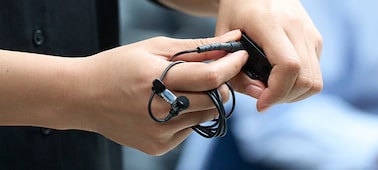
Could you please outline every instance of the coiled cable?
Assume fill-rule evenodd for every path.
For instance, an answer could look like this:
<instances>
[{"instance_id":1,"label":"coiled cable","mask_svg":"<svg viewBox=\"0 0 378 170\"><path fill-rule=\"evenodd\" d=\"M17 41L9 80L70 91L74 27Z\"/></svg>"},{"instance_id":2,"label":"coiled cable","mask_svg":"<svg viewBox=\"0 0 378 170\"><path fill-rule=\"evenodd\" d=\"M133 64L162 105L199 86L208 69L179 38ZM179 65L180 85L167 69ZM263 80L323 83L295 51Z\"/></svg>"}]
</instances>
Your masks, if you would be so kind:
<instances>
[{"instance_id":1,"label":"coiled cable","mask_svg":"<svg viewBox=\"0 0 378 170\"><path fill-rule=\"evenodd\" d=\"M227 132L227 119L229 119L233 112L236 104L235 93L230 83L225 81L225 83L229 89L232 101L232 105L230 110L227 114L224 107L222 97L220 93L217 88L210 90L206 92L212 101L216 108L218 112L218 116L214 120L201 124L196 125L191 128L200 135L206 138L220 137L224 136ZM233 52L239 50L243 50L244 48L241 42L237 41L232 41L234 42L219 43L202 46L189 50L179 52L172 56L170 60L172 62L164 71L161 76L159 80L164 87L165 88L164 84L162 83L168 71L174 66L178 64L183 63L183 61L174 61L177 57L184 54L196 52L199 53L216 50L223 50L229 52ZM158 92L153 87L151 95L149 99L148 108L149 114L152 119L156 121L161 123L169 121L173 117L178 115L178 112L170 112L165 118L161 119L157 119L152 112L151 108L151 104L154 97ZM172 100L164 99L171 104L173 109ZM169 90L166 95L171 95ZM164 98L164 93L159 95ZM186 104L189 105L189 103Z\"/></svg>"}]
</instances>

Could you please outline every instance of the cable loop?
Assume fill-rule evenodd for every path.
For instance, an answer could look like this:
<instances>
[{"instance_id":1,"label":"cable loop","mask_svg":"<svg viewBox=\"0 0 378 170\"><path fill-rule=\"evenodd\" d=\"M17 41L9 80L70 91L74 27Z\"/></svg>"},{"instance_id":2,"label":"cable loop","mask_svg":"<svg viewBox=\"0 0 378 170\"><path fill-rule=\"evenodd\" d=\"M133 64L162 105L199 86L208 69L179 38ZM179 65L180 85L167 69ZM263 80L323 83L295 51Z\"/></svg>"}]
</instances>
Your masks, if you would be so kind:
<instances>
[{"instance_id":1,"label":"cable loop","mask_svg":"<svg viewBox=\"0 0 378 170\"><path fill-rule=\"evenodd\" d=\"M181 111L184 109L174 109L175 106L173 105L174 103L177 99L177 97L167 89L163 83L163 79L164 79L167 73L172 67L176 65L185 62L183 61L176 61L171 63L170 63L163 72L159 79L155 79L153 82L152 92L149 99L148 105L148 109L150 117L155 121L161 123L166 122L172 118L173 117L178 115L179 111ZM152 101L156 94L157 94L165 100L170 104L171 104L171 110L167 116L165 118L161 119L158 118L153 114L151 109ZM189 106L189 101L188 103L185 109Z\"/></svg>"},{"instance_id":2,"label":"cable loop","mask_svg":"<svg viewBox=\"0 0 378 170\"><path fill-rule=\"evenodd\" d=\"M227 43L212 44L207 46L202 46L195 49L183 51L177 53L170 58L171 62L163 72L159 79L155 79L153 82L152 92L148 104L148 109L150 117L156 122L163 123L168 121L175 116L179 115L179 112L185 110L189 105L189 100L185 96L181 96L177 97L170 91L164 85L163 81L168 71L174 66L181 63L184 63L184 61L173 61L176 57L184 54L196 52L198 53L203 52L215 50L225 50L230 52L242 49L242 45L238 42L231 42ZM230 112L226 113L223 103L222 97L218 89L210 90L206 92L210 98L217 109L218 113L218 117L211 121L201 124L196 125L191 128L200 135L206 138L220 137L224 136L227 132L227 119L229 119L232 114L234 110L236 101L235 97L235 93L229 82L225 82L230 91L231 96L232 100L232 106ZM161 119L156 118L153 113L151 109L152 101L156 94L161 97L171 105L171 110L165 118Z\"/></svg>"}]
</instances>

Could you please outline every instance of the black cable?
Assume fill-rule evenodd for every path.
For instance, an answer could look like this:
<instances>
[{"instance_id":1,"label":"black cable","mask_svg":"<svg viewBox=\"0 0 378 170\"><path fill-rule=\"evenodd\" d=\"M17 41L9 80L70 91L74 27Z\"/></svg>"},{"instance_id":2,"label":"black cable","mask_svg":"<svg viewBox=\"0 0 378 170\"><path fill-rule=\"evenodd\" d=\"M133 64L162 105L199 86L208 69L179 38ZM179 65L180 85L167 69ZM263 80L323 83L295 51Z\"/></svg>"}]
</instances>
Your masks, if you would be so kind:
<instances>
[{"instance_id":1,"label":"black cable","mask_svg":"<svg viewBox=\"0 0 378 170\"><path fill-rule=\"evenodd\" d=\"M183 61L175 61L168 65L164 71L163 72L159 79L155 79L153 83L152 93L151 93L148 104L148 109L150 117L157 122L164 123L162 122L166 122L172 118L172 117L177 116L178 113L172 112L172 108L171 110L167 116L165 118L161 119L156 118L152 112L151 107L153 98L154 98L156 94L160 93L160 91L162 91L167 90L162 82L165 77L167 73L172 67L176 65L185 62ZM160 82L162 87L159 89L156 88L156 83L154 82ZM163 99L164 99L171 104L171 108L172 107L173 101L171 102L163 97ZM190 106L189 105L189 103L188 103L186 107ZM162 88L164 89L161 89Z\"/></svg>"},{"instance_id":2,"label":"black cable","mask_svg":"<svg viewBox=\"0 0 378 170\"><path fill-rule=\"evenodd\" d=\"M227 82L225 82L230 91L232 99L232 106L229 113L226 113L223 103L222 97L218 89L209 90L207 93L217 109L218 113L218 117L210 122L206 122L210 125L199 124L192 127L192 129L200 135L207 138L218 137L224 136L227 132L227 120L232 114L234 110L236 101L234 91L231 85ZM172 62L164 71L158 81L165 87L162 82L167 73L171 68L177 64L183 63L183 61L172 61L177 57L184 54L196 52L199 53L216 50L223 50L229 52L233 52L239 50L243 50L244 48L242 43L237 41L238 42L234 42L218 43L197 47L196 49L187 50L179 52L172 56L170 60ZM153 99L157 92L154 84L150 98L149 97L148 109L150 117L154 120L161 123L169 121L170 119L178 114L178 112L172 114L171 112L163 119L157 119L152 112L151 108L151 104ZM165 99L167 102L169 100Z\"/></svg>"},{"instance_id":3,"label":"black cable","mask_svg":"<svg viewBox=\"0 0 378 170\"><path fill-rule=\"evenodd\" d=\"M206 126L204 125L197 125L192 127L192 129L202 136L207 138L218 137L224 136L227 132L227 121L225 120L229 119L233 112L235 107L235 102L236 102L234 90L228 82L224 83L227 85L230 91L232 99L232 106L229 113L227 115L222 101L222 98L218 90L216 89L211 90L207 91L207 93L213 102L217 109L218 113L218 118L215 119L208 123L212 122L212 124Z\"/></svg>"},{"instance_id":4,"label":"black cable","mask_svg":"<svg viewBox=\"0 0 378 170\"><path fill-rule=\"evenodd\" d=\"M201 46L200 46L195 49L188 50L182 51L177 53L171 57L170 61L172 61L177 57L184 54L196 52L199 53L210 51L218 50L222 50L231 53L240 50L244 50L245 48L243 44L239 41L230 41L232 42L221 43L217 43Z\"/></svg>"}]
</instances>

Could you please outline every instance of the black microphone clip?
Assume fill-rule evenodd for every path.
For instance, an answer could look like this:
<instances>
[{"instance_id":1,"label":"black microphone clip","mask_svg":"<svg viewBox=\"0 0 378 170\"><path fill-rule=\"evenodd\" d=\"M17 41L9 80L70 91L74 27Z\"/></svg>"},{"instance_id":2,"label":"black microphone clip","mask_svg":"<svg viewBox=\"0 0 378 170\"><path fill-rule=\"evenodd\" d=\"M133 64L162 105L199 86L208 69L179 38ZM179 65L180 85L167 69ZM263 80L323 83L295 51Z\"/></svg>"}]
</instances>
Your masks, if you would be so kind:
<instances>
[{"instance_id":1,"label":"black microphone clip","mask_svg":"<svg viewBox=\"0 0 378 170\"><path fill-rule=\"evenodd\" d=\"M180 112L188 108L189 106L189 99L185 96L181 96L177 97L168 89L166 87L163 82L159 79L155 79L153 82L153 85L152 90L159 96L171 105L171 110L170 108L169 114L165 119L164 117L164 121L168 121L169 120L173 117L178 115L179 113Z\"/></svg>"}]
</instances>

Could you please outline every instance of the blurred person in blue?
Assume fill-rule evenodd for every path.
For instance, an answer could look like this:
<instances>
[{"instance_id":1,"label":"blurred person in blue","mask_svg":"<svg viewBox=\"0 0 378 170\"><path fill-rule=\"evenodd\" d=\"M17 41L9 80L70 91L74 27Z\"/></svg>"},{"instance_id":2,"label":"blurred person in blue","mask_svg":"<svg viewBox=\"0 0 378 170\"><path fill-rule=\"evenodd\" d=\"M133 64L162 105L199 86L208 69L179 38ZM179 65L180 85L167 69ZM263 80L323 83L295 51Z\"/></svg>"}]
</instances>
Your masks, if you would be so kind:
<instances>
[{"instance_id":1,"label":"blurred person in blue","mask_svg":"<svg viewBox=\"0 0 378 170\"><path fill-rule=\"evenodd\" d=\"M183 150L183 154L179 162L177 170L192 169L200 170L245 169L292 169L305 170L378 169L378 51L377 45L378 33L378 9L378 1L364 0L352 0L348 1L336 0L305 0L301 1L323 36L324 44L321 65L324 81L324 90L319 94L297 103L278 105L262 114L258 113L251 105L255 100L240 93L237 97L237 104L235 112L230 121L230 129L226 137L214 140L203 139L196 135L192 135L188 140Z\"/></svg>"}]
</instances>

